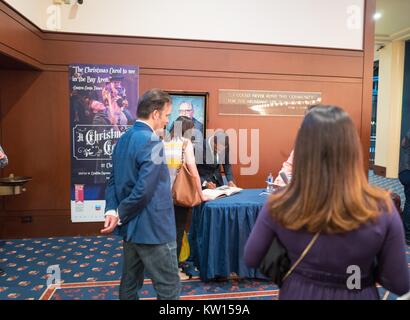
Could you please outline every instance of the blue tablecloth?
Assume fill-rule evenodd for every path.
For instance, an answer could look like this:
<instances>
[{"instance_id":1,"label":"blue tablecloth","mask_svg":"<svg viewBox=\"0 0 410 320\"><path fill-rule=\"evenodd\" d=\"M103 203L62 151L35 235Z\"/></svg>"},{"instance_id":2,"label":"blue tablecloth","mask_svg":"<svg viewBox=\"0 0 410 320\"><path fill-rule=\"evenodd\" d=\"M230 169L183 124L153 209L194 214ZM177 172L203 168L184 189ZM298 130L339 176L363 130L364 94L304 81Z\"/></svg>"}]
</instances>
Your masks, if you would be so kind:
<instances>
[{"instance_id":1,"label":"blue tablecloth","mask_svg":"<svg viewBox=\"0 0 410 320\"><path fill-rule=\"evenodd\" d=\"M207 202L193 208L189 239L191 251L191 255L189 259L194 263L199 270L201 279L205 281L217 277L215 276L228 277L233 271L241 277L266 279L257 269L249 268L245 265L243 259L244 247L260 210L267 199L267 195L259 195L265 190L259 189L246 189L234 195Z\"/></svg>"}]
</instances>

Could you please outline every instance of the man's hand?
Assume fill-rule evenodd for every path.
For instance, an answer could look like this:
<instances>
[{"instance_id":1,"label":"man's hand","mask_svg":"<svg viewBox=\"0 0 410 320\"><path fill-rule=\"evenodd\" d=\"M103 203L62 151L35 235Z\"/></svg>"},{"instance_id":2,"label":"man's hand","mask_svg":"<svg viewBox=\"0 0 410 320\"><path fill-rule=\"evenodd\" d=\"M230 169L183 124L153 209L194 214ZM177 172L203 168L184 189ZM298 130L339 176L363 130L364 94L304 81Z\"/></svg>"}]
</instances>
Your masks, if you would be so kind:
<instances>
[{"instance_id":1,"label":"man's hand","mask_svg":"<svg viewBox=\"0 0 410 320\"><path fill-rule=\"evenodd\" d=\"M212 182L208 182L207 184L207 188L210 189L216 189L216 184L215 184Z\"/></svg>"},{"instance_id":2,"label":"man's hand","mask_svg":"<svg viewBox=\"0 0 410 320\"><path fill-rule=\"evenodd\" d=\"M237 187L233 181L229 181L228 184L229 187Z\"/></svg>"},{"instance_id":3,"label":"man's hand","mask_svg":"<svg viewBox=\"0 0 410 320\"><path fill-rule=\"evenodd\" d=\"M118 224L119 218L111 215L107 215L105 218L104 229L103 228L100 232L103 234L107 234L112 232Z\"/></svg>"}]
</instances>

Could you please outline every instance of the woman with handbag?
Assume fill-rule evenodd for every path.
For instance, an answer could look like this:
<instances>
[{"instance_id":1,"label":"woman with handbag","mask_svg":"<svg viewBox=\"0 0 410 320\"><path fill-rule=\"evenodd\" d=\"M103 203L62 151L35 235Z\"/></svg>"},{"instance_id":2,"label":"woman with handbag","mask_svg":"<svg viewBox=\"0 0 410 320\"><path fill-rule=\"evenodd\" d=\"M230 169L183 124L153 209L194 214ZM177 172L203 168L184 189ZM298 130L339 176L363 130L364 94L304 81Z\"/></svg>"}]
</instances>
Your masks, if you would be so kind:
<instances>
[{"instance_id":1,"label":"woman with handbag","mask_svg":"<svg viewBox=\"0 0 410 320\"><path fill-rule=\"evenodd\" d=\"M200 179L196 165L193 144L189 138L191 135L190 130L194 129L194 123L191 118L184 116L180 116L174 122L171 128L169 136L164 140L166 162L170 173L171 187L173 191L177 233L177 256L180 256L182 238L186 225L190 207L203 201L208 201L207 197L203 195ZM178 183L178 190L175 190L175 183ZM189 177L181 177L184 172ZM185 199L181 201L179 197ZM183 168L187 171L182 172Z\"/></svg>"},{"instance_id":2,"label":"woman with handbag","mask_svg":"<svg viewBox=\"0 0 410 320\"><path fill-rule=\"evenodd\" d=\"M406 259L406 249L401 219L387 191L369 185L364 171L362 149L355 125L346 112L335 106L317 106L306 115L297 136L294 151L293 176L288 186L283 190L271 196L259 214L245 248L244 258L247 265L251 267L259 267L261 262L264 270L269 264L273 270L272 274L282 282L279 299L380 299L376 283L395 294L402 295L409 291L410 285L409 272ZM284 248L290 261L287 263L283 255L272 252L273 243L278 248Z\"/></svg>"}]
</instances>

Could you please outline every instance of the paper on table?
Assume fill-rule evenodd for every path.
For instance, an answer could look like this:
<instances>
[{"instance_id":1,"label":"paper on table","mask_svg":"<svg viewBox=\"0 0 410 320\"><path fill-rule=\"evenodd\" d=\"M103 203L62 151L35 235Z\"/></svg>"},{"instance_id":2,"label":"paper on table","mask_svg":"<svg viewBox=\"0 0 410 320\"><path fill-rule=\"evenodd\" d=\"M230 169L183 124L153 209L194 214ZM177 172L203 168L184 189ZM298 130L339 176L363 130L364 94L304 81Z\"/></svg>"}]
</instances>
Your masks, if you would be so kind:
<instances>
[{"instance_id":1,"label":"paper on table","mask_svg":"<svg viewBox=\"0 0 410 320\"><path fill-rule=\"evenodd\" d=\"M226 196L230 196L239 192L243 190L242 188L234 187L223 186L215 189L206 189L202 191L204 195L212 200L213 200L220 197Z\"/></svg>"}]
</instances>

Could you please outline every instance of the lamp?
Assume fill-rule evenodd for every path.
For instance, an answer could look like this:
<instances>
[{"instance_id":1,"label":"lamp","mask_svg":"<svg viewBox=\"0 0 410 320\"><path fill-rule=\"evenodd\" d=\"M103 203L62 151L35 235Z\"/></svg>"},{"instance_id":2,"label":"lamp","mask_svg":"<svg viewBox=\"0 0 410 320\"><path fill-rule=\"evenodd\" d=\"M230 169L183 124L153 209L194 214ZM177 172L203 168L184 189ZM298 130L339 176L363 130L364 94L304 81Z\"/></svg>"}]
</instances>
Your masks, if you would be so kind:
<instances>
[{"instance_id":1,"label":"lamp","mask_svg":"<svg viewBox=\"0 0 410 320\"><path fill-rule=\"evenodd\" d=\"M13 175L15 174L10 174L9 177L5 178L0 178L0 196L7 195L16 195L26 191L25 187L22 186L33 178L29 177L17 177Z\"/></svg>"}]
</instances>

